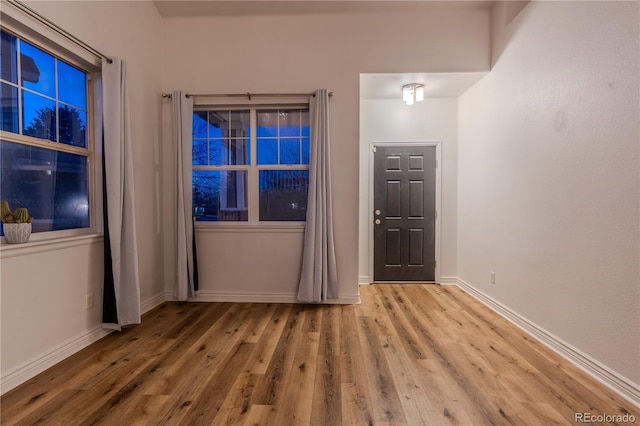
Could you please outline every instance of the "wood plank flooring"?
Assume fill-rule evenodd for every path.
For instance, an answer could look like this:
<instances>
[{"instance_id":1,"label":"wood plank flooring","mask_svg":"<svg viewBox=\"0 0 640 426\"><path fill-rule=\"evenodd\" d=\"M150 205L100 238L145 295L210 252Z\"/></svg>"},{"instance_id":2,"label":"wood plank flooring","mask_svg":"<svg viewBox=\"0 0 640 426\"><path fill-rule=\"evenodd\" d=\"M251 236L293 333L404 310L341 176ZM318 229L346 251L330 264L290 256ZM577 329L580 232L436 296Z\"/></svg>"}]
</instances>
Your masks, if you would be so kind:
<instances>
[{"instance_id":1,"label":"wood plank flooring","mask_svg":"<svg viewBox=\"0 0 640 426\"><path fill-rule=\"evenodd\" d=\"M416 284L361 286L362 305L319 305L215 303L166 303L143 316L143 324L108 336L1 397L1 424L6 425L319 425L534 425L575 424L575 413L620 415L631 414L640 422L640 411L457 288Z\"/></svg>"}]
</instances>

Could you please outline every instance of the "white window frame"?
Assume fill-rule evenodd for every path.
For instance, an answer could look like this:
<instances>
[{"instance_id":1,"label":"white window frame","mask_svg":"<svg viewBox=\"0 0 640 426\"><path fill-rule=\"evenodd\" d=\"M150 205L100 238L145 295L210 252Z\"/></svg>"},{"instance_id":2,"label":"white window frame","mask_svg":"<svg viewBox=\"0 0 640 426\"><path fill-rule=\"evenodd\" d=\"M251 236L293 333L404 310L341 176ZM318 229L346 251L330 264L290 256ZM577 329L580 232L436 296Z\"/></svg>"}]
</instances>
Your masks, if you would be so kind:
<instances>
[{"instance_id":1,"label":"white window frame","mask_svg":"<svg viewBox=\"0 0 640 426\"><path fill-rule=\"evenodd\" d=\"M99 159L101 155L101 148L96 146L97 121L95 104L97 100L94 80L99 80L100 67L101 63L99 59L74 45L46 26L25 15L10 4L3 2L2 19L2 30L71 65L86 73L87 77L87 112L86 127L87 147L83 148L2 130L1 140L55 151L80 155L86 157L88 164L87 168L89 199L89 227L31 233L28 245L36 245L80 237L93 236L102 232L102 210L101 163ZM17 249L19 245L6 244L2 237L2 249ZM22 131L23 113L19 113L19 132ZM21 96L18 95L19 109L22 102ZM21 89L19 80L16 86Z\"/></svg>"},{"instance_id":2,"label":"white window frame","mask_svg":"<svg viewBox=\"0 0 640 426\"><path fill-rule=\"evenodd\" d=\"M250 126L252 130L250 134L249 145L250 160L248 165L192 166L192 170L239 171L247 171L247 199L248 221L196 221L196 227L200 229L231 228L285 228L304 229L306 221L260 221L259 214L259 171L264 170L309 170L309 164L257 164L257 112L261 110L294 109L308 109L310 104L297 102L293 103L265 103L229 105L225 104L202 104L194 105L194 112L211 111L229 111L248 110L250 114Z\"/></svg>"}]
</instances>

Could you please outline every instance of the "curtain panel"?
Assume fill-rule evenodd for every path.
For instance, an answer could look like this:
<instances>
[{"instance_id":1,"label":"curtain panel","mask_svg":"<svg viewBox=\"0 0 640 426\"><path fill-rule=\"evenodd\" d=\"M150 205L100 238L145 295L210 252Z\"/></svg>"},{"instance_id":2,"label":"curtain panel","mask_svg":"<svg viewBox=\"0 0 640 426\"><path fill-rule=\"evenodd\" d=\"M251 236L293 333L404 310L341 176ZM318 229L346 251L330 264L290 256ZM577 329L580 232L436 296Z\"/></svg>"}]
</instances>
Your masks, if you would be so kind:
<instances>
[{"instance_id":1,"label":"curtain panel","mask_svg":"<svg viewBox=\"0 0 640 426\"><path fill-rule=\"evenodd\" d=\"M303 250L303 256L301 276L298 291L298 300L302 302L320 303L330 299L338 299L337 284L337 272L333 228L330 153L329 98L327 89L319 89L310 98L310 148L309 185L307 211Z\"/></svg>"},{"instance_id":2,"label":"curtain panel","mask_svg":"<svg viewBox=\"0 0 640 426\"><path fill-rule=\"evenodd\" d=\"M194 219L192 212L192 137L193 99L180 91L174 91L172 95L173 119L173 140L176 151L176 208L176 230L177 254L175 296L180 302L197 295L198 283L197 262Z\"/></svg>"},{"instance_id":3,"label":"curtain panel","mask_svg":"<svg viewBox=\"0 0 640 426\"><path fill-rule=\"evenodd\" d=\"M140 323L140 295L136 222L131 127L126 70L126 63L118 58L112 58L112 63L102 60L102 109L103 131L102 149L103 155L103 199L105 263L104 269L103 328L120 330L123 325Z\"/></svg>"}]
</instances>

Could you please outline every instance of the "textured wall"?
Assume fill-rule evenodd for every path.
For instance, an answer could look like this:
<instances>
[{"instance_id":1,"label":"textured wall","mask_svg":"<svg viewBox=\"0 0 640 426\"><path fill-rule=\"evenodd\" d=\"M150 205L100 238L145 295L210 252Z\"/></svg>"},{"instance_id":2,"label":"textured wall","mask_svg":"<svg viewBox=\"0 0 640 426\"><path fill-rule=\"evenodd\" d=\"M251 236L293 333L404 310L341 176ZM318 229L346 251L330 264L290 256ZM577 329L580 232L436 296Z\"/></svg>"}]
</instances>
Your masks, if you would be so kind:
<instances>
[{"instance_id":1,"label":"textured wall","mask_svg":"<svg viewBox=\"0 0 640 426\"><path fill-rule=\"evenodd\" d=\"M493 71L459 99L459 167L458 276L463 280L534 323L636 383L640 383L640 309L639 124L638 47L639 6L637 2L531 2L507 27L500 7L493 8ZM496 284L490 284L490 271L496 271Z\"/></svg>"}]
</instances>

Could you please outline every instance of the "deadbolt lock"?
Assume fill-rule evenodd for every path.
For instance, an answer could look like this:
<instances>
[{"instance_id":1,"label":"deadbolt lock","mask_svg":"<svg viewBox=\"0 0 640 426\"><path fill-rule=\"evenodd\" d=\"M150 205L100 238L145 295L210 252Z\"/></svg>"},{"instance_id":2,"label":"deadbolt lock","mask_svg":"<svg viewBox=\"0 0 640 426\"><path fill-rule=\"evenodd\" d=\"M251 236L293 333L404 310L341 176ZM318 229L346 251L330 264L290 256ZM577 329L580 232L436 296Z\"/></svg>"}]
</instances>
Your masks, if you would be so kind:
<instances>
[{"instance_id":1,"label":"deadbolt lock","mask_svg":"<svg viewBox=\"0 0 640 426\"><path fill-rule=\"evenodd\" d=\"M375 210L375 215L379 216L381 213L382 212L378 209Z\"/></svg>"}]
</instances>

